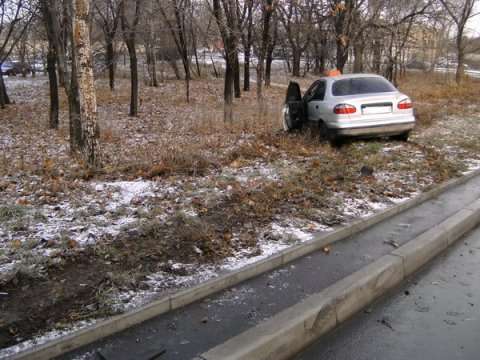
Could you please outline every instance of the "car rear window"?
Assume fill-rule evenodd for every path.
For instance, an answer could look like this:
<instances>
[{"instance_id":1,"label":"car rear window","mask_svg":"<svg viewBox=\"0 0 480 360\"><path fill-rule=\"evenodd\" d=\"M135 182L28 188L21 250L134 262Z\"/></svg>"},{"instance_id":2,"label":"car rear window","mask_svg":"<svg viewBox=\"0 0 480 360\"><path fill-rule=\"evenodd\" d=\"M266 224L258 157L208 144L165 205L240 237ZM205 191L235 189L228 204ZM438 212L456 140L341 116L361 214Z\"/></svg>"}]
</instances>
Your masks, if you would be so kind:
<instances>
[{"instance_id":1,"label":"car rear window","mask_svg":"<svg viewBox=\"0 0 480 360\"><path fill-rule=\"evenodd\" d=\"M372 93L395 92L396 90L392 84L386 80L381 78L372 77L370 78L358 78L346 79L338 80L333 84L332 91L333 96L343 96L365 94Z\"/></svg>"}]
</instances>

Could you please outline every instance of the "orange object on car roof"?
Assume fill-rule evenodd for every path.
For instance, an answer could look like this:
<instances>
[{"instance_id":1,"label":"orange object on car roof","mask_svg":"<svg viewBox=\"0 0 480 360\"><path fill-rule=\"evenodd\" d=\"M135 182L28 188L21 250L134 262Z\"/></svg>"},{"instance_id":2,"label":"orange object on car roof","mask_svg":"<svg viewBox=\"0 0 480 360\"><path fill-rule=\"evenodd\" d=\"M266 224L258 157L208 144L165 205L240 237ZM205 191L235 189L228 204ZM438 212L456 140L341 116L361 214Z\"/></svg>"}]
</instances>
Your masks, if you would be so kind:
<instances>
[{"instance_id":1,"label":"orange object on car roof","mask_svg":"<svg viewBox=\"0 0 480 360\"><path fill-rule=\"evenodd\" d=\"M339 76L342 75L341 71L337 69L335 69L327 71L326 76L331 77Z\"/></svg>"}]
</instances>

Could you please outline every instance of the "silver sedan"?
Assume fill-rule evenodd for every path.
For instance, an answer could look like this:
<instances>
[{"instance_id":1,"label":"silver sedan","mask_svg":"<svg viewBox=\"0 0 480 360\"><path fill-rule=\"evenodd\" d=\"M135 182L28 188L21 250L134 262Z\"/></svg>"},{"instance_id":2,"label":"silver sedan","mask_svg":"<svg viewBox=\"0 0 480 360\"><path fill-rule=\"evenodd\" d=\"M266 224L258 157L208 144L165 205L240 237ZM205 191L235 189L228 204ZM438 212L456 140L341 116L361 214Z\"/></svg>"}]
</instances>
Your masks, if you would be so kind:
<instances>
[{"instance_id":1,"label":"silver sedan","mask_svg":"<svg viewBox=\"0 0 480 360\"><path fill-rule=\"evenodd\" d=\"M282 119L285 131L290 131L301 127L307 123L311 123L320 130L321 135L332 143L336 143L343 138L355 136L366 137L389 136L399 140L407 141L416 120L412 102L410 98L396 89L394 85L381 76L370 74L352 74L321 78L312 84L303 97L299 85L293 81L289 85Z\"/></svg>"}]
</instances>

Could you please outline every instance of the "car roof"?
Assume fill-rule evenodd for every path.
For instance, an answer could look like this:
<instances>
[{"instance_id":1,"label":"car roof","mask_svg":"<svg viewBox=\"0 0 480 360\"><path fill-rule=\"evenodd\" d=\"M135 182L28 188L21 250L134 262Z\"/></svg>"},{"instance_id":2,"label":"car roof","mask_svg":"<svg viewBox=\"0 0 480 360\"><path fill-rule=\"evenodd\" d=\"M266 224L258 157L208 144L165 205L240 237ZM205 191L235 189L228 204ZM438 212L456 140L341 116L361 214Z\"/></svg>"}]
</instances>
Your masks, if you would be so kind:
<instances>
[{"instance_id":1,"label":"car roof","mask_svg":"<svg viewBox=\"0 0 480 360\"><path fill-rule=\"evenodd\" d=\"M372 77L384 79L384 77L377 74L365 73L357 73L353 74L344 74L336 76L329 77L325 77L325 79L329 79L333 81L345 79L364 78L370 78Z\"/></svg>"}]
</instances>

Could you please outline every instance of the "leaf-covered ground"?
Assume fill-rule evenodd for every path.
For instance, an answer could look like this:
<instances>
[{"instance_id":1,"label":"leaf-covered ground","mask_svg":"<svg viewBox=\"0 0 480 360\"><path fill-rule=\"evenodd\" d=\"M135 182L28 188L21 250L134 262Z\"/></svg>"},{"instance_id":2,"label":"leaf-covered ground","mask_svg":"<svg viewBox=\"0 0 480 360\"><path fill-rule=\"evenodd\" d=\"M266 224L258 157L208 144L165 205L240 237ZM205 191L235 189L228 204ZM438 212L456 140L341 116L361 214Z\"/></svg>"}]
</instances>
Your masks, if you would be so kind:
<instances>
[{"instance_id":1,"label":"leaf-covered ground","mask_svg":"<svg viewBox=\"0 0 480 360\"><path fill-rule=\"evenodd\" d=\"M58 131L46 129L48 114L48 85L44 77L34 79L6 79L7 87L15 103L0 113L0 347L7 348L51 329L61 329L89 319L108 316L138 306L177 288L191 285L268 256L293 244L311 239L314 233L328 230L411 197L435 184L480 166L480 119L478 106L467 90L446 89L439 83L434 94L425 97L418 88L418 79L410 78L401 85L416 99L420 117L419 126L409 143L394 142L386 139L350 142L338 150L320 142L317 135L308 131L288 135L280 131L280 110L284 95L281 89L267 89L267 110L259 117L254 92L236 101L234 124L223 124L222 80L193 81L191 104L185 102L183 82L172 81L161 83L159 89L141 87L141 115L135 119L128 116L128 81L121 79L115 92L111 93L102 79L97 82L101 133L103 168L96 172L89 171L69 153L66 105L63 98L61 126ZM19 347L3 350L5 355ZM467 85L478 90L478 83ZM426 85L424 92L433 91Z\"/></svg>"}]
</instances>

